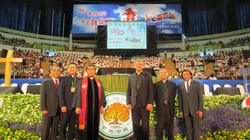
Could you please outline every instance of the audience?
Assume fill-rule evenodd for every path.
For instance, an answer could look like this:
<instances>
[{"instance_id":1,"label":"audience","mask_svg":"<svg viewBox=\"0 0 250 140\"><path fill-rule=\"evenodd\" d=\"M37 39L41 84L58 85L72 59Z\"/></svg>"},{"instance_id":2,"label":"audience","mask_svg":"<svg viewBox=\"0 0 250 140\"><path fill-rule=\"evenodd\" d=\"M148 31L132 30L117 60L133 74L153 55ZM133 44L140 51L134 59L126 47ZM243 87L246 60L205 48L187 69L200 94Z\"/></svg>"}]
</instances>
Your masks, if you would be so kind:
<instances>
[{"instance_id":1,"label":"audience","mask_svg":"<svg viewBox=\"0 0 250 140\"><path fill-rule=\"evenodd\" d=\"M23 48L25 47L32 48L38 43L31 44L27 43L25 39L20 38L7 38L0 33L0 44L12 45L15 52L14 57L24 58L22 63L14 63L12 72L16 77L35 78L42 78L48 76L44 74L44 70L41 66L42 62L45 61L46 56L50 61L51 65L59 65L62 71L62 75L65 75L64 71L67 69L67 65L71 62L75 62L78 67L78 76L83 76L84 72L83 70L86 64L87 59L89 59L90 63L94 65L98 68L122 68L122 57L120 56L96 55L90 58L83 57L78 54L62 53L64 54L59 53L58 54L56 50L46 49L40 51L42 52L38 52L27 49L23 50L17 48L21 47ZM227 50L214 51L214 54L206 54L202 56L198 53L194 53L187 56L182 56L180 57L172 55L172 60L178 73L181 73L185 69L190 70L193 74L193 79L206 79L215 80L217 76L217 78L226 77L230 77L230 79L235 79L236 73L240 68L244 68L248 67L248 63L246 59L244 59L243 54L241 50L235 50L231 47L245 45L250 41L250 37L243 37L245 38L232 39L226 45L222 41L216 42L211 41L202 45L219 45L225 47L230 47L232 48ZM149 57L143 56L138 56L143 60L145 64L145 68L152 68L157 71L161 68L165 68L164 57L154 56ZM211 62L214 63L214 72L216 73L210 75L210 77L206 77L204 73L204 65ZM79 52L93 52L93 48L90 46L86 46L84 47L78 44L73 44L73 50ZM176 73L169 75L168 79L176 79L182 77ZM41 45L62 46L66 48L68 46L61 44L56 44L40 43ZM134 67L135 61L138 57L131 57L131 67ZM48 56L48 52L54 51L56 55L52 56ZM201 46L200 45L193 45L188 47ZM170 51L180 51L175 49Z\"/></svg>"}]
</instances>

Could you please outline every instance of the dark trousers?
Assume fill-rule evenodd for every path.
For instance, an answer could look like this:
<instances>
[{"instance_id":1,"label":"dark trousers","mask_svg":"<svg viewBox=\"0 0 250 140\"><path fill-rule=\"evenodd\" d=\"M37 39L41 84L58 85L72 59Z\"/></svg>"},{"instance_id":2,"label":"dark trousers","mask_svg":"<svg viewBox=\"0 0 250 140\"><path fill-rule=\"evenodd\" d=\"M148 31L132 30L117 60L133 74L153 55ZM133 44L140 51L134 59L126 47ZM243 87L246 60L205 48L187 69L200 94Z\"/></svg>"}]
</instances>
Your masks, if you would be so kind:
<instances>
[{"instance_id":1,"label":"dark trousers","mask_svg":"<svg viewBox=\"0 0 250 140\"><path fill-rule=\"evenodd\" d=\"M60 117L60 129L59 133L60 137L60 140L66 140L66 130L68 125L67 137L67 140L73 140L75 137L75 133L76 133L75 129L77 124L78 115L76 113L75 115L75 110L67 110L65 113L61 112Z\"/></svg>"},{"instance_id":2,"label":"dark trousers","mask_svg":"<svg viewBox=\"0 0 250 140\"><path fill-rule=\"evenodd\" d=\"M191 116L190 112L189 115L185 117L184 116L186 131L188 139L189 140L200 140L200 132L199 134L200 126L200 118L199 120L198 116Z\"/></svg>"},{"instance_id":3,"label":"dark trousers","mask_svg":"<svg viewBox=\"0 0 250 140\"><path fill-rule=\"evenodd\" d=\"M77 118L76 132L76 138L75 136L76 140L86 140L85 131L86 130L80 130L79 127L79 115Z\"/></svg>"},{"instance_id":4,"label":"dark trousers","mask_svg":"<svg viewBox=\"0 0 250 140\"><path fill-rule=\"evenodd\" d=\"M52 140L56 140L56 138L58 131L59 118L59 114L58 114L55 116L42 115L42 132L41 136L42 140L48 140L48 139Z\"/></svg>"},{"instance_id":5,"label":"dark trousers","mask_svg":"<svg viewBox=\"0 0 250 140\"><path fill-rule=\"evenodd\" d=\"M168 139L169 140L174 140L173 127L174 116L171 116L169 112L167 111L166 110L167 114L166 112L166 117L157 117L156 132L156 139L159 140L163 140L163 130L165 130L166 135Z\"/></svg>"},{"instance_id":6,"label":"dark trousers","mask_svg":"<svg viewBox=\"0 0 250 140\"><path fill-rule=\"evenodd\" d=\"M149 138L149 111L142 107L140 100L137 100L136 104L135 105L132 110L132 115L133 127L134 135L134 139L139 140L148 140Z\"/></svg>"},{"instance_id":7,"label":"dark trousers","mask_svg":"<svg viewBox=\"0 0 250 140\"><path fill-rule=\"evenodd\" d=\"M76 131L76 138L75 136L76 140L86 140L85 136L86 137L85 135L85 131L83 130L79 130L77 126Z\"/></svg>"}]
</instances>

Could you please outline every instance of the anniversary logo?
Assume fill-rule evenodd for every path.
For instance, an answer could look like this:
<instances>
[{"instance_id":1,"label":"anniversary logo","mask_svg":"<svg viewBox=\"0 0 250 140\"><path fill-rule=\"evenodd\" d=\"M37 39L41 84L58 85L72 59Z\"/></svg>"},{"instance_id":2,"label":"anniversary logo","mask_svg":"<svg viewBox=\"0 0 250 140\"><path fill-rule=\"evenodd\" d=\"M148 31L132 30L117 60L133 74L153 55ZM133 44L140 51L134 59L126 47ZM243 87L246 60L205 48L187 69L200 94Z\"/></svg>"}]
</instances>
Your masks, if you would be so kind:
<instances>
[{"instance_id":1,"label":"anniversary logo","mask_svg":"<svg viewBox=\"0 0 250 140\"><path fill-rule=\"evenodd\" d=\"M114 92L107 94L106 97L107 104L104 112L100 117L100 123L99 132L100 136L101 136L106 139L124 139L129 137L133 135L131 111L128 110L126 106L126 93L118 92Z\"/></svg>"}]
</instances>

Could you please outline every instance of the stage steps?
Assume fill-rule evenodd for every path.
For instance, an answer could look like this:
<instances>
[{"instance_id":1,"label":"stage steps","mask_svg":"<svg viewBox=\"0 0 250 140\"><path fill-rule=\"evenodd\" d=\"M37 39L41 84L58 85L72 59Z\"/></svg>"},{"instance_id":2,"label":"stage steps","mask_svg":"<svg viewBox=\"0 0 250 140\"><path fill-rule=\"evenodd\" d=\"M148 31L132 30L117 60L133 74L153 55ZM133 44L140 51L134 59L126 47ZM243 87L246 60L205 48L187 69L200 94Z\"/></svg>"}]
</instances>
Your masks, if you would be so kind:
<instances>
[{"instance_id":1,"label":"stage steps","mask_svg":"<svg viewBox=\"0 0 250 140\"><path fill-rule=\"evenodd\" d=\"M90 60L87 58L82 60L86 61L85 62L84 66L82 70L83 73L86 72L87 65L88 66L93 64L90 64Z\"/></svg>"},{"instance_id":2,"label":"stage steps","mask_svg":"<svg viewBox=\"0 0 250 140\"><path fill-rule=\"evenodd\" d=\"M41 66L44 71L44 76L48 75L49 73L49 68L51 64L50 62L50 58L48 56L47 58L46 56L45 61L44 60L41 64Z\"/></svg>"},{"instance_id":3,"label":"stage steps","mask_svg":"<svg viewBox=\"0 0 250 140\"><path fill-rule=\"evenodd\" d=\"M122 62L122 68L130 68L131 66L131 60L129 59L123 59Z\"/></svg>"},{"instance_id":4,"label":"stage steps","mask_svg":"<svg viewBox=\"0 0 250 140\"><path fill-rule=\"evenodd\" d=\"M206 77L210 77L210 74L213 74L211 73L215 74L214 67L214 63L207 63L209 64L204 64L204 73Z\"/></svg>"},{"instance_id":5,"label":"stage steps","mask_svg":"<svg viewBox=\"0 0 250 140\"><path fill-rule=\"evenodd\" d=\"M176 74L179 75L175 68L174 64L171 58L164 58L164 61L165 67L167 70L170 76L172 77Z\"/></svg>"}]
</instances>

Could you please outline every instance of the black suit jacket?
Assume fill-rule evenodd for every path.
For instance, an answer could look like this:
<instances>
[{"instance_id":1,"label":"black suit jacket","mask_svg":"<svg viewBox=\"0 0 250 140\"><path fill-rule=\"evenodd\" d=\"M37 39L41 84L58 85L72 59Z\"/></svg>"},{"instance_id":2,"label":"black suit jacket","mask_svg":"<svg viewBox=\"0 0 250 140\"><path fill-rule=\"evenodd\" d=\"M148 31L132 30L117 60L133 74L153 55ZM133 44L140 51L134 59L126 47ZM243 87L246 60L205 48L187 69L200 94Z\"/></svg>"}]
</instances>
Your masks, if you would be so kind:
<instances>
[{"instance_id":1,"label":"black suit jacket","mask_svg":"<svg viewBox=\"0 0 250 140\"><path fill-rule=\"evenodd\" d=\"M44 81L43 82L40 89L40 105L41 111L43 110L47 110L48 112L47 116L55 116L57 113L59 105L59 102L58 91L55 86L55 84L52 78L51 78ZM59 78L59 82L60 84L60 80Z\"/></svg>"},{"instance_id":2,"label":"black suit jacket","mask_svg":"<svg viewBox=\"0 0 250 140\"><path fill-rule=\"evenodd\" d=\"M156 105L156 113L157 117L164 117L168 110L166 110L166 106L167 106L164 102L164 96L165 90L164 92L163 84L165 84L167 85L168 95L169 93L169 98L168 105L170 110L169 111L171 116L174 116L175 114L175 105L176 89L176 84L174 82L167 80L166 83L161 82L163 81L159 81L155 83L154 84L154 97Z\"/></svg>"},{"instance_id":3,"label":"black suit jacket","mask_svg":"<svg viewBox=\"0 0 250 140\"><path fill-rule=\"evenodd\" d=\"M62 77L60 82L59 85L58 91L59 95L59 106L61 107L66 106L67 110L73 110L72 106L73 104L75 93L71 93L72 79L70 76L65 76L63 77ZM78 77L76 81L79 82L79 78Z\"/></svg>"},{"instance_id":4,"label":"black suit jacket","mask_svg":"<svg viewBox=\"0 0 250 140\"><path fill-rule=\"evenodd\" d=\"M179 91L178 96L179 104L179 108L180 112L183 112L184 116L187 117L189 113L193 116L197 115L197 111L202 111L202 113L204 109L204 105L202 91L200 84L197 81L191 80L190 89L189 87L189 92L187 93L184 82L180 83L178 87Z\"/></svg>"},{"instance_id":5,"label":"black suit jacket","mask_svg":"<svg viewBox=\"0 0 250 140\"><path fill-rule=\"evenodd\" d=\"M145 72L142 72L140 78L138 85L139 85L139 88L140 89L136 90L136 86L137 85L136 80L136 73L132 74L129 78L127 90L127 104L132 104L132 107L134 107L136 103L136 96L137 98L139 94L140 96L140 100L142 104L143 107L145 108L147 104L152 104L153 102L153 85L152 78L150 74Z\"/></svg>"}]
</instances>

